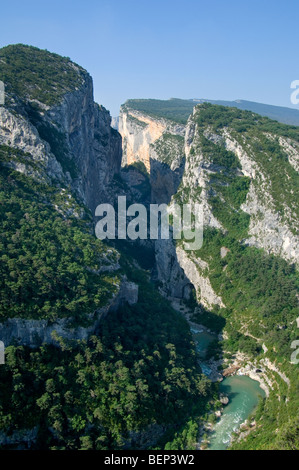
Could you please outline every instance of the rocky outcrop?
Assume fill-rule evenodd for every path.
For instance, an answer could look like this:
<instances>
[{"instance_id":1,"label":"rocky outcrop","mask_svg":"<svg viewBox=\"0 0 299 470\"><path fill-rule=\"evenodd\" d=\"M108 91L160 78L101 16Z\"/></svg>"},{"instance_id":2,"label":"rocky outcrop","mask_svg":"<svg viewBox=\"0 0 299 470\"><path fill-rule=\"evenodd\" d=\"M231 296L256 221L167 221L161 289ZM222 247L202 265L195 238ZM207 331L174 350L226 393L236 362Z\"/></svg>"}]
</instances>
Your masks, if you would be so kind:
<instances>
[{"instance_id":1,"label":"rocky outcrop","mask_svg":"<svg viewBox=\"0 0 299 470\"><path fill-rule=\"evenodd\" d=\"M91 77L86 73L82 87L74 93L66 94L59 105L52 108L43 116L45 120L65 135L66 143L70 159L77 169L77 179L74 183L83 196L86 204L93 213L96 206L105 200L106 189L114 174L119 173L121 164L121 138L117 131L111 127L111 117L109 112L103 107L95 103L93 99L93 86Z\"/></svg>"},{"instance_id":2,"label":"rocky outcrop","mask_svg":"<svg viewBox=\"0 0 299 470\"><path fill-rule=\"evenodd\" d=\"M109 308L111 310L115 310L119 308L119 306L127 302L129 305L133 305L137 303L138 301L138 293L139 289L138 285L133 282L125 281L121 284L119 292L112 304Z\"/></svg>"},{"instance_id":3,"label":"rocky outcrop","mask_svg":"<svg viewBox=\"0 0 299 470\"><path fill-rule=\"evenodd\" d=\"M251 359L239 351L235 357L233 362L223 372L223 376L226 377L234 375L245 375L260 383L260 386L264 391L267 397L269 397L270 393L277 389L278 393L278 397L285 392L282 391L284 388L280 382L280 378L289 389L291 385L291 382L284 372L282 372L276 364L270 361L269 357L264 357L257 359ZM266 354L268 350L263 352Z\"/></svg>"},{"instance_id":4,"label":"rocky outcrop","mask_svg":"<svg viewBox=\"0 0 299 470\"><path fill-rule=\"evenodd\" d=\"M207 308L213 308L213 306L217 305L221 307L226 307L223 303L221 298L215 293L211 285L208 275L209 268L207 263L200 259L187 254L180 246L176 248L177 259L180 266L184 271L186 276L195 288L197 293L197 297L202 305Z\"/></svg>"},{"instance_id":5,"label":"rocky outcrop","mask_svg":"<svg viewBox=\"0 0 299 470\"><path fill-rule=\"evenodd\" d=\"M179 167L173 170L166 164L161 162L157 159L151 159L150 165L151 171L150 170L151 193L151 202L154 204L169 204L173 195L176 194L181 181L184 169L184 160Z\"/></svg>"},{"instance_id":6,"label":"rocky outcrop","mask_svg":"<svg viewBox=\"0 0 299 470\"><path fill-rule=\"evenodd\" d=\"M192 256L179 246L175 247L172 239L167 240L157 240L155 244L156 266L156 276L161 284L162 290L169 298L176 299L189 299L192 290L195 288L198 300L205 308L209 309L216 305L224 307L222 300L215 292L212 287L208 276L209 269L208 264L201 260Z\"/></svg>"},{"instance_id":7,"label":"rocky outcrop","mask_svg":"<svg viewBox=\"0 0 299 470\"><path fill-rule=\"evenodd\" d=\"M122 305L127 302L132 305L138 302L138 285L134 283L124 280L119 287L118 293L108 302L106 306L87 316L88 326L73 326L70 318L59 319L52 323L47 320L39 320L15 318L9 319L3 323L0 323L0 337L6 347L15 342L26 346L36 347L42 344L57 344L57 336L67 340L87 340L89 336L95 333L102 319L111 311L115 311Z\"/></svg>"},{"instance_id":8,"label":"rocky outcrop","mask_svg":"<svg viewBox=\"0 0 299 470\"><path fill-rule=\"evenodd\" d=\"M23 97L11 96L6 107L0 107L0 144L18 149L27 154L28 165L26 163L26 154L21 162L14 163L13 157L9 164L18 171L51 184L57 184L61 186L71 185L75 192L93 213L97 205L107 200L107 188L114 175L120 172L122 151L120 134L111 127L111 116L105 108L95 103L93 97L93 84L90 75L85 71L80 70L81 86L63 95L59 102L51 106L46 105L36 100L25 101Z\"/></svg>"},{"instance_id":9,"label":"rocky outcrop","mask_svg":"<svg viewBox=\"0 0 299 470\"><path fill-rule=\"evenodd\" d=\"M120 112L119 123L119 131L123 140L123 152L122 165L129 165L137 161L143 162L149 173L151 169L150 161L151 159L150 152L150 145L157 141L163 134L167 133L184 136L185 126L177 124L166 119L152 117L135 110L129 108L125 105L123 105Z\"/></svg>"},{"instance_id":10,"label":"rocky outcrop","mask_svg":"<svg viewBox=\"0 0 299 470\"><path fill-rule=\"evenodd\" d=\"M177 193L180 184L184 173L185 164L184 143L184 139L180 135L170 134L163 134L155 143L150 145L149 151L150 161L150 172L151 194L151 199L152 203L162 203L169 204L173 195Z\"/></svg>"},{"instance_id":11,"label":"rocky outcrop","mask_svg":"<svg viewBox=\"0 0 299 470\"><path fill-rule=\"evenodd\" d=\"M276 210L273 199L269 192L269 183L262 169L255 160L254 153L249 153L249 149L245 150L229 133L229 130L223 133L225 140L225 144L228 150L233 151L238 157L242 166L242 170L243 174L251 179L251 183L246 202L241 206L241 210L250 215L249 238L245 241L250 245L265 249L267 252L279 255L288 261L299 262L299 237L295 234L296 228L296 222L288 207L285 208L285 219L283 220L281 216ZM298 171L299 161L299 152L298 145L289 139L285 139L280 137L279 142L283 149L287 154L290 162L294 168Z\"/></svg>"},{"instance_id":12,"label":"rocky outcrop","mask_svg":"<svg viewBox=\"0 0 299 470\"><path fill-rule=\"evenodd\" d=\"M7 165L20 172L45 182L50 183L52 179L62 182L66 179L61 166L54 155L51 151L49 143L41 139L37 130L28 119L21 115L16 114L13 110L0 106L0 145L4 145L12 148L11 153L11 158ZM14 149L18 149L27 155L23 155L24 162L14 159Z\"/></svg>"},{"instance_id":13,"label":"rocky outcrop","mask_svg":"<svg viewBox=\"0 0 299 470\"><path fill-rule=\"evenodd\" d=\"M168 298L184 299L182 298L188 299L193 287L190 280L188 279L178 261L174 244L172 239L166 240L159 240L161 239L155 241L155 251L156 267L155 278L160 282L162 291Z\"/></svg>"},{"instance_id":14,"label":"rocky outcrop","mask_svg":"<svg viewBox=\"0 0 299 470\"><path fill-rule=\"evenodd\" d=\"M288 157L289 162L298 173L299 171L299 147L298 143L290 139L289 139L281 137L279 139L279 143L280 145L286 153Z\"/></svg>"},{"instance_id":15,"label":"rocky outcrop","mask_svg":"<svg viewBox=\"0 0 299 470\"><path fill-rule=\"evenodd\" d=\"M265 249L269 253L276 254L289 261L299 263L299 237L292 232L287 224L281 220L281 216L268 206L264 205L258 195L254 185L252 184L249 191L246 202L242 205L241 209L250 215L249 237L245 242L249 245Z\"/></svg>"},{"instance_id":16,"label":"rocky outcrop","mask_svg":"<svg viewBox=\"0 0 299 470\"><path fill-rule=\"evenodd\" d=\"M259 162L254 150L248 142L241 138L237 141L229 127L216 133L208 124L204 127L198 128L197 119L200 114L200 107L196 107L186 126L185 141L185 150L186 160L183 175L177 194L182 202L197 202L202 206L204 225L224 230L223 223L218 220L211 204L211 199L217 195L223 205L229 205L229 201L225 200L221 192L217 193L214 181L223 171L223 167L216 165L212 161L211 155L202 147L202 138L207 139L217 146L225 149L235 154L241 165L241 170L235 170L236 177L246 177L250 179L250 186L246 200L237 211L250 215L249 223L248 236L244 241L245 244L262 248L268 252L282 257L288 261L299 263L299 238L297 232L297 219L294 209L296 205L295 194L290 195L294 201L291 205L284 204L282 209L278 211L278 205L281 201L277 202L270 191L271 181ZM290 164L296 170L298 169L299 155L299 148L295 140L279 137L278 141L282 150L288 158ZM276 136L268 133L265 137L270 141L277 141ZM264 138L266 133L260 133L260 139ZM284 196L275 195L283 200ZM272 157L269 153L269 162ZM222 182L224 186L228 183Z\"/></svg>"},{"instance_id":17,"label":"rocky outcrop","mask_svg":"<svg viewBox=\"0 0 299 470\"><path fill-rule=\"evenodd\" d=\"M229 401L229 400L228 396L224 395L225 394L220 394L219 401L220 399L221 404L226 405L224 406L228 405Z\"/></svg>"},{"instance_id":18,"label":"rocky outcrop","mask_svg":"<svg viewBox=\"0 0 299 470\"><path fill-rule=\"evenodd\" d=\"M217 172L217 168L212 166L206 156L201 150L197 148L198 140L198 130L194 121L190 118L187 124L185 138L185 147L186 161L184 174L182 179L181 192L185 203L190 202L195 202L201 205L203 213L203 217L204 225L220 229L223 227L214 215L209 201L210 185L210 179L212 174Z\"/></svg>"}]
</instances>

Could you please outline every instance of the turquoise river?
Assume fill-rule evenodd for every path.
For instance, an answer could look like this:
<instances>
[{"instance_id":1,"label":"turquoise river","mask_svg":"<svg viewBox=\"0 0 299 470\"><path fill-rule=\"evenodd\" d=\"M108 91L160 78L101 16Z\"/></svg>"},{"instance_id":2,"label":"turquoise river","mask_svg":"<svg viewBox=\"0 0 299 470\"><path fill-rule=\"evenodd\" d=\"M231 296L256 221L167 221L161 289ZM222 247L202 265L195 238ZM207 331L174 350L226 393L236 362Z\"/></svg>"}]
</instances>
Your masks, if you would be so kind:
<instances>
[{"instance_id":1,"label":"turquoise river","mask_svg":"<svg viewBox=\"0 0 299 470\"><path fill-rule=\"evenodd\" d=\"M258 382L253 380L246 376L233 376L224 379L224 380L220 385L220 391L228 396L230 401L228 405L224 407L223 413L220 419L216 424L210 440L209 450L224 450L229 446L233 432L237 431L242 423L249 417L256 408L260 398L265 396L264 392L260 387Z\"/></svg>"},{"instance_id":2,"label":"turquoise river","mask_svg":"<svg viewBox=\"0 0 299 470\"><path fill-rule=\"evenodd\" d=\"M209 450L224 450L228 448L232 438L232 434L239 429L241 425L254 411L258 404L260 397L264 397L265 395L258 382L253 380L246 376L238 376L226 377L220 385L220 392L228 396L229 400L229 404L224 407L223 414L216 424L210 438ZM198 329L191 328L196 343L198 352L201 359L201 366L204 373L209 374L210 370L204 360L205 353L208 346L216 337L213 335L204 331L198 327Z\"/></svg>"}]
</instances>

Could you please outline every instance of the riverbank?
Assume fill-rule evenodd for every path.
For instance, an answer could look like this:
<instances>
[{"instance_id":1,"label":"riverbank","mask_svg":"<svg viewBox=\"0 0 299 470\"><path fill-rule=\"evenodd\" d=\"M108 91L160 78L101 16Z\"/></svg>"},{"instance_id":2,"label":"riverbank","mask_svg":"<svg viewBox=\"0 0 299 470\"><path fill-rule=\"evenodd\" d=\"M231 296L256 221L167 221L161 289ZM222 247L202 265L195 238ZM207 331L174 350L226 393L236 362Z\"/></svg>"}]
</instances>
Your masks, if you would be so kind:
<instances>
[{"instance_id":1,"label":"riverbank","mask_svg":"<svg viewBox=\"0 0 299 470\"><path fill-rule=\"evenodd\" d=\"M173 308L184 316L188 323L195 342L197 342L201 334L201 338L205 343L209 338L209 336L211 340L223 340L222 335L212 330L201 324L195 323L190 319L193 315L193 311L176 299L172 299L171 303ZM203 356L198 359L198 362L204 374L208 377L211 382L221 382L224 378L222 373L222 369L223 359L221 358L216 360L212 358L207 360L205 360ZM199 354L204 351L197 348Z\"/></svg>"},{"instance_id":2,"label":"riverbank","mask_svg":"<svg viewBox=\"0 0 299 470\"><path fill-rule=\"evenodd\" d=\"M221 417L214 426L209 436L209 443L207 447L208 450L226 450L232 443L235 438L235 433L239 433L239 436L245 437L245 433L249 433L254 429L255 425L254 419L249 419L257 408L261 396L264 397L264 393L261 389L258 382L246 376L237 375L226 378L220 385L220 391L229 397L229 403L223 410Z\"/></svg>"},{"instance_id":3,"label":"riverbank","mask_svg":"<svg viewBox=\"0 0 299 470\"><path fill-rule=\"evenodd\" d=\"M270 392L271 384L264 368L259 362L253 361L243 353L237 352L234 356L227 368L223 370L223 377L228 377L237 375L242 376L246 376L260 383L260 387L265 393L266 397L269 397Z\"/></svg>"},{"instance_id":4,"label":"riverbank","mask_svg":"<svg viewBox=\"0 0 299 470\"><path fill-rule=\"evenodd\" d=\"M230 358L223 358L206 360L203 353L208 346L208 342L217 339L221 341L223 336L201 324L194 323L191 319L193 315L192 310L176 301L172 301L173 307L185 317L189 325L199 353L198 362L204 374L213 382L219 382L220 384L219 408L210 413L209 419L200 426L197 450L226 450L232 442L234 433L238 433L237 439L244 439L256 426L254 419L248 422L248 418L257 406L260 396L269 396L271 384L267 375L266 367L260 365L260 363L240 352L236 353ZM203 342L203 346L198 345Z\"/></svg>"}]
</instances>

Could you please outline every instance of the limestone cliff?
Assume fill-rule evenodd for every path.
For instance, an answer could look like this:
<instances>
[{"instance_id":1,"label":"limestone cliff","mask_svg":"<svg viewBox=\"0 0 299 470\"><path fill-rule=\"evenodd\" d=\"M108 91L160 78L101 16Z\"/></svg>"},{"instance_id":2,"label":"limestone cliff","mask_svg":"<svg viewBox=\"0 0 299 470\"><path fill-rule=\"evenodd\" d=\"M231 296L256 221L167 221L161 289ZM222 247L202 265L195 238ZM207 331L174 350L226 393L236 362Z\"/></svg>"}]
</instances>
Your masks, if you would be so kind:
<instances>
[{"instance_id":1,"label":"limestone cliff","mask_svg":"<svg viewBox=\"0 0 299 470\"><path fill-rule=\"evenodd\" d=\"M123 142L123 156L122 165L129 165L137 161L142 161L149 172L151 169L151 161L150 146L167 133L175 135L184 136L185 126L173 122L167 119L153 117L139 111L129 108L126 104L121 107L119 122L119 131L122 136Z\"/></svg>"},{"instance_id":2,"label":"limestone cliff","mask_svg":"<svg viewBox=\"0 0 299 470\"><path fill-rule=\"evenodd\" d=\"M74 183L81 193L87 205L93 213L95 208L104 198L107 187L115 174L119 173L121 161L121 138L117 131L111 127L111 117L109 112L103 107L95 103L93 99L93 86L91 77L87 73L81 88L73 93L65 95L61 103L45 113L44 118L49 124L64 134L70 160L77 170Z\"/></svg>"},{"instance_id":3,"label":"limestone cliff","mask_svg":"<svg viewBox=\"0 0 299 470\"><path fill-rule=\"evenodd\" d=\"M123 164L142 160L150 172L152 202L157 203L177 202L182 203L196 202L202 206L205 227L231 234L245 245L261 248L268 253L280 256L291 263L299 261L298 216L298 188L297 184L299 155L296 133L292 139L292 130L251 113L204 105L196 106L185 127L156 116L134 109L134 103L131 99L130 106L124 105L121 111L120 127L123 138ZM213 290L209 281L208 264L191 253L186 257L170 243L162 240L156 242L156 274L168 296L186 298L188 281L196 287L198 297L204 306L209 308L215 305L224 306L223 301ZM200 268L205 263L206 269Z\"/></svg>"},{"instance_id":4,"label":"limestone cliff","mask_svg":"<svg viewBox=\"0 0 299 470\"><path fill-rule=\"evenodd\" d=\"M2 49L0 73L6 82L6 97L5 106L0 106L0 144L19 149L31 155L31 159L39 164L39 177L51 183L55 180L56 184L63 185L71 184L76 193L92 212L101 201L113 176L120 171L121 159L121 138L117 131L111 127L111 116L105 108L95 103L93 97L93 80L86 71L69 60L56 55L30 47L18 45ZM14 82L14 58L24 54L25 59L31 58L32 72L24 72L19 84ZM44 61L44 74L45 78L41 79L34 69L37 63ZM19 165L17 169L25 173L31 170ZM29 84L34 82L30 73L36 78L36 89ZM54 77L47 77L52 73ZM29 66L24 60L24 65Z\"/></svg>"},{"instance_id":5,"label":"limestone cliff","mask_svg":"<svg viewBox=\"0 0 299 470\"><path fill-rule=\"evenodd\" d=\"M45 319L37 320L33 319L11 318L0 324L0 337L6 347L12 344L20 344L32 347L37 347L43 344L51 344L58 345L57 337L69 340L87 340L90 336L96 332L102 319L110 312L117 309L127 301L130 306L138 302L138 285L124 279L120 285L118 291L109 301L106 305L88 316L88 326L73 326L71 319L59 319L53 323Z\"/></svg>"},{"instance_id":6,"label":"limestone cliff","mask_svg":"<svg viewBox=\"0 0 299 470\"><path fill-rule=\"evenodd\" d=\"M88 209L94 214L95 207L102 202L107 202L110 183L121 168L121 135L111 127L111 117L107 110L94 102L92 79L86 71L66 58L28 46L18 45L0 49L0 74L6 86L5 105L0 106L0 140L1 172L6 172L5 167L23 174L26 180L19 182L26 187L24 204L30 207L32 198L40 200L40 211L49 210L55 220L56 213L67 226L76 225L73 219L81 219L78 237L89 234L92 228ZM92 259L97 259L98 275L111 280L111 294L105 305L87 314L85 325L72 325L71 318L53 318L51 322L40 311L40 317L32 316L23 311L20 318L11 316L10 310L5 308L4 320L0 325L0 336L7 346L15 339L23 344L34 346L40 342L54 342L51 334L54 330L63 337L70 339L85 339L94 331L100 319L106 312L125 301L136 303L138 296L138 287L126 281L125 277L118 278L119 265L114 255L116 251L112 249L103 249L100 255L95 248ZM31 217L21 207L19 217L27 220ZM17 185L12 182L7 194L13 198L13 192ZM33 267L29 273L33 281L37 274ZM18 80L14 79L20 67L24 68ZM78 259L78 254L72 257L74 264ZM91 271L88 261L84 269ZM66 256L65 248L60 247L61 252ZM4 210L3 224L7 213ZM74 279L74 286L80 280ZM16 219L17 232L19 222ZM34 242L32 248L34 255Z\"/></svg>"},{"instance_id":7,"label":"limestone cliff","mask_svg":"<svg viewBox=\"0 0 299 470\"><path fill-rule=\"evenodd\" d=\"M191 198L196 197L195 191L198 187L199 199L204 208L204 221L205 225L229 230L228 219L230 213L238 213L240 217L248 218L248 232L244 231L240 236L244 235L244 243L262 248L268 252L278 255L290 262L299 262L299 250L297 202L298 192L297 184L299 155L297 139L284 138L281 134L281 129L274 129L270 132L258 128L258 124L251 128L251 132L240 134L235 128L233 123L218 130L212 129L212 125L208 123L199 127L198 122L203 111L199 105L190 118L187 126L185 151L187 156L185 171L182 183L182 192L190 191ZM227 194L234 184L249 187L244 193L244 199L237 206ZM223 152L223 160L214 158L213 153ZM235 159L234 168L229 168L229 159ZM221 209L219 205L226 205L227 209ZM230 173L231 181L224 175ZM228 191L222 189L227 187Z\"/></svg>"}]
</instances>

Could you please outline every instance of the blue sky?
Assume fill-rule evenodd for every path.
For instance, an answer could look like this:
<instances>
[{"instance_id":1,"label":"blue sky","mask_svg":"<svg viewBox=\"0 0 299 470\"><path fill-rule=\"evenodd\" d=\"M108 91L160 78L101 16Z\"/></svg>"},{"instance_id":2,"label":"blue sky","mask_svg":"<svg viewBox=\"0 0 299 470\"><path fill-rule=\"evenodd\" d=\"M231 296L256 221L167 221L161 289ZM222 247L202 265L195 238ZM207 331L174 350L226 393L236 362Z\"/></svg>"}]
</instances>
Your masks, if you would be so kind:
<instances>
[{"instance_id":1,"label":"blue sky","mask_svg":"<svg viewBox=\"0 0 299 470\"><path fill-rule=\"evenodd\" d=\"M119 107L127 98L150 98L167 99L171 97L222 99L226 100L243 99L284 106L294 107L290 101L290 83L299 78L298 62L299 0L179 0L80 0L53 0L49 2L30 0L25 1L9 0L0 4L0 46L15 43L29 44L67 56L87 69L94 79L95 100L109 109L114 117L118 113Z\"/></svg>"}]
</instances>

